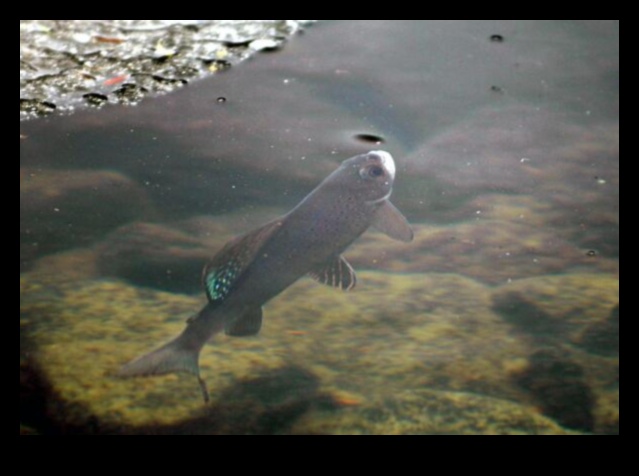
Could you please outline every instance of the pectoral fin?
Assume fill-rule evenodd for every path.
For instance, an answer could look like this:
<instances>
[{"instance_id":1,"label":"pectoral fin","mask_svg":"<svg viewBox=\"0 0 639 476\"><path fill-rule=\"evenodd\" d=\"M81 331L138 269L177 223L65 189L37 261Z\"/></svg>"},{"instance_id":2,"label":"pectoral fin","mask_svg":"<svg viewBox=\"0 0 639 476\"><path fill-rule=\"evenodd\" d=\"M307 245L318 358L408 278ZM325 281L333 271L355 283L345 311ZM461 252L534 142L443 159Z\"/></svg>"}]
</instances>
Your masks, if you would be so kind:
<instances>
[{"instance_id":1,"label":"pectoral fin","mask_svg":"<svg viewBox=\"0 0 639 476\"><path fill-rule=\"evenodd\" d=\"M276 219L249 233L235 239L230 242L214 256L211 262L206 265L203 271L202 280L209 302L219 302L224 300L247 267L251 263L261 247L268 239L274 233L281 227L282 219Z\"/></svg>"},{"instance_id":2,"label":"pectoral fin","mask_svg":"<svg viewBox=\"0 0 639 476\"><path fill-rule=\"evenodd\" d=\"M258 307L250 310L239 318L225 324L225 333L230 336L250 336L258 334L261 328L262 322L262 307Z\"/></svg>"},{"instance_id":3,"label":"pectoral fin","mask_svg":"<svg viewBox=\"0 0 639 476\"><path fill-rule=\"evenodd\" d=\"M340 287L344 290L350 290L356 285L356 274L351 265L340 255L332 258L321 266L309 271L308 275L319 282L334 287Z\"/></svg>"},{"instance_id":4,"label":"pectoral fin","mask_svg":"<svg viewBox=\"0 0 639 476\"><path fill-rule=\"evenodd\" d=\"M407 220L399 210L389 201L385 200L381 207L377 211L372 225L377 229L394 239L406 242L412 241L413 237L413 231Z\"/></svg>"}]
</instances>

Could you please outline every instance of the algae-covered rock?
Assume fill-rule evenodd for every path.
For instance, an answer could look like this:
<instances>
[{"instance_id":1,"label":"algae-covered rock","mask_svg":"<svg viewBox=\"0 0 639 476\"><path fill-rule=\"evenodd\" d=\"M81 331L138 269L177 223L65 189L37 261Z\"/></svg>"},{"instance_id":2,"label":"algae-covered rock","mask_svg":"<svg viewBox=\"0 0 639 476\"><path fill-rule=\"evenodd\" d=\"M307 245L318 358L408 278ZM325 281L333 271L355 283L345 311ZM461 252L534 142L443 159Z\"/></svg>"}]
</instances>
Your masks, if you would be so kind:
<instances>
[{"instance_id":1,"label":"algae-covered rock","mask_svg":"<svg viewBox=\"0 0 639 476\"><path fill-rule=\"evenodd\" d=\"M599 424L598 429L599 432L607 434L619 434L619 389L617 384L617 388L611 391L599 395L597 404L594 415L596 420Z\"/></svg>"},{"instance_id":2,"label":"algae-covered rock","mask_svg":"<svg viewBox=\"0 0 639 476\"><path fill-rule=\"evenodd\" d=\"M272 209L260 208L259 214L246 209L240 214L230 214L218 217L208 216L198 216L169 224L161 224L136 222L122 226L109 234L94 247L97 274L104 276L122 278L134 284L166 291L193 293L201 290L201 273L204 266L224 245L228 240L255 225L277 215Z\"/></svg>"},{"instance_id":3,"label":"algae-covered rock","mask_svg":"<svg viewBox=\"0 0 639 476\"><path fill-rule=\"evenodd\" d=\"M537 413L534 409L511 402L470 393L427 390L410 390L361 407L352 407L336 411L322 411L308 414L292 427L292 433L307 434L355 434L414 435L437 434L506 434L510 435L523 434L569 434L570 432L551 420Z\"/></svg>"},{"instance_id":4,"label":"algae-covered rock","mask_svg":"<svg viewBox=\"0 0 639 476\"><path fill-rule=\"evenodd\" d=\"M593 408L595 403L591 389L584 377L584 370L580 364L571 360L569 356L554 350L538 350L530 356L527 368L516 377L516 382L532 394L545 414L552 417L566 427L591 432L594 428Z\"/></svg>"},{"instance_id":5,"label":"algae-covered rock","mask_svg":"<svg viewBox=\"0 0 639 476\"><path fill-rule=\"evenodd\" d=\"M20 252L21 270L29 267L35 258L53 252L89 244L100 237L106 232L131 220L151 217L153 210L144 190L135 182L121 174L113 171L20 169Z\"/></svg>"},{"instance_id":6,"label":"algae-covered rock","mask_svg":"<svg viewBox=\"0 0 639 476\"><path fill-rule=\"evenodd\" d=\"M512 324L516 333L534 349L522 367L512 372L513 381L526 390L543 411L567 427L581 430L610 433L618 432L618 396L616 404L614 394L618 395L618 316L619 282L615 277L590 274L577 274L562 276L549 276L520 280L497 288L493 295L493 309L506 321Z\"/></svg>"},{"instance_id":7,"label":"algae-covered rock","mask_svg":"<svg viewBox=\"0 0 639 476\"><path fill-rule=\"evenodd\" d=\"M586 327L581 335L575 343L591 353L614 357L619 355L619 308L617 305L611 312L608 318L603 321L596 322Z\"/></svg>"},{"instance_id":8,"label":"algae-covered rock","mask_svg":"<svg viewBox=\"0 0 639 476\"><path fill-rule=\"evenodd\" d=\"M217 336L201 353L202 372L211 390L214 408L226 405L224 394L245 380L255 379L286 367L300 368L317 378L318 392L333 395L339 402L366 402L370 396L428 385L433 385L508 393L507 380L489 376L503 359L507 360L518 354L516 341L509 340L506 334L508 327L489 311L489 293L481 284L451 275L396 275L362 272L357 290L343 293L304 279L265 306L265 322L261 334L251 338ZM175 425L186 420L199 418L204 412L196 381L187 375L121 380L110 376L125 362L169 339L183 329L185 320L203 305L203 298L195 298L138 288L115 281L62 282L28 273L21 280L21 328L31 345L31 355L50 383L53 392L66 401L74 402L98 419L102 428L112 425ZM235 391L233 400L242 400Z\"/></svg>"},{"instance_id":9,"label":"algae-covered rock","mask_svg":"<svg viewBox=\"0 0 639 476\"><path fill-rule=\"evenodd\" d=\"M207 246L203 241L167 226L144 223L134 223L120 228L109 235L97 248L99 270L102 275L120 277L138 285L180 292L196 292L200 287L200 275L204 264L214 254L214 250Z\"/></svg>"},{"instance_id":10,"label":"algae-covered rock","mask_svg":"<svg viewBox=\"0 0 639 476\"><path fill-rule=\"evenodd\" d=\"M492 290L476 281L450 274L400 274L360 271L357 289L346 294L305 278L265 305L263 330L256 337L236 338L218 334L202 351L200 363L213 400L204 406L196 380L188 374L122 380L112 376L122 364L170 339L182 330L186 319L201 308L205 299L140 288L112 280L65 280L32 272L21 277L21 329L32 364L39 369L52 396L74 410L56 415L64 421L70 412L76 429L84 423L105 433L485 433L562 433L562 428L530 410L530 405L539 405L538 394L531 390L541 379L524 386L521 379L530 370L536 344L493 309ZM569 355L583 372L577 377L593 395L590 413L595 419L594 432L615 429L614 421L601 422L600 418L613 418L618 411L598 407L615 403L602 389L606 386L603 363L589 368L581 356ZM561 383L561 373L551 381Z\"/></svg>"},{"instance_id":11,"label":"algae-covered rock","mask_svg":"<svg viewBox=\"0 0 639 476\"><path fill-rule=\"evenodd\" d=\"M557 228L565 228L576 241L587 242L618 243L619 175L619 126L616 120L583 127L579 118L569 119L564 115L549 111L537 112L526 102L514 102L507 105L490 105L477 109L449 128L442 130L408 155L404 160L410 173L404 180L408 188L403 191L409 209L422 218L445 217L468 200L484 194L530 195L553 210L545 218ZM588 233L579 225L588 222Z\"/></svg>"},{"instance_id":12,"label":"algae-covered rock","mask_svg":"<svg viewBox=\"0 0 639 476\"><path fill-rule=\"evenodd\" d=\"M610 260L589 257L585 251L558 236L554 232L543 227L533 218L530 223L522 219L505 220L479 218L470 221L443 226L439 225L414 225L415 237L412 243L386 246L387 238L380 233L367 232L350 253L352 263L359 267L405 272L422 272L459 273L489 284L501 284L518 279L560 272L567 272L575 269L614 272L619 264Z\"/></svg>"},{"instance_id":13,"label":"algae-covered rock","mask_svg":"<svg viewBox=\"0 0 639 476\"><path fill-rule=\"evenodd\" d=\"M574 274L570 275L544 276L516 281L497 288L492 297L493 308L506 320L533 338L562 340L566 338L576 342L583 328L597 322L606 321L619 301L619 281L615 277L598 274Z\"/></svg>"}]
</instances>

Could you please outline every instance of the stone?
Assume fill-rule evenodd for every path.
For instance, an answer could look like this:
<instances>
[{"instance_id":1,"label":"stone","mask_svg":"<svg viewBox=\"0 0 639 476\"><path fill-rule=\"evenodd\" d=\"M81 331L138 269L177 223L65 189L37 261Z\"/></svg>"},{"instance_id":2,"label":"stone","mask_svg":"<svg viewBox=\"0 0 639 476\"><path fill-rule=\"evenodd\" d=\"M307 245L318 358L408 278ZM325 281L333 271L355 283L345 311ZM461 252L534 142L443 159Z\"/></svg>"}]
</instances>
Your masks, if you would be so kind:
<instances>
[{"instance_id":1,"label":"stone","mask_svg":"<svg viewBox=\"0 0 639 476\"><path fill-rule=\"evenodd\" d=\"M119 173L99 170L61 170L20 168L20 256L21 270L28 269L35 259L46 254L88 245L99 239L107 232L129 221L153 215L153 208L147 198L145 191L134 181Z\"/></svg>"}]
</instances>

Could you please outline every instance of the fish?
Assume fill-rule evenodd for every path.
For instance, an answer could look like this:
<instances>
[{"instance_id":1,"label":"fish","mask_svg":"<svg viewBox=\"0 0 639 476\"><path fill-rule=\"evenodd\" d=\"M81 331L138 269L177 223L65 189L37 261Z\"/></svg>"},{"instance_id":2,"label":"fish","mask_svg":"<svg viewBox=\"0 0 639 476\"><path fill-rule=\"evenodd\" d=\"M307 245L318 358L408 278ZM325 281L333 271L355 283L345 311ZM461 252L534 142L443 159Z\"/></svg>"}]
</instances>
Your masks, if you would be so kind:
<instances>
[{"instance_id":1,"label":"fish","mask_svg":"<svg viewBox=\"0 0 639 476\"><path fill-rule=\"evenodd\" d=\"M208 389L200 374L199 357L203 347L214 335L223 331L230 336L253 336L260 332L263 317L262 306L306 274L322 284L350 291L357 283L355 270L342 255L343 251L372 226L394 239L406 242L413 240L413 230L401 212L389 201L396 173L396 166L391 153L381 150L374 150L345 160L297 205L288 213L228 242L203 269L202 282L208 302L196 315L188 319L185 328L177 337L158 348L122 366L116 375L124 378L184 372L192 374L197 378L204 402L211 400Z\"/></svg>"}]
</instances>

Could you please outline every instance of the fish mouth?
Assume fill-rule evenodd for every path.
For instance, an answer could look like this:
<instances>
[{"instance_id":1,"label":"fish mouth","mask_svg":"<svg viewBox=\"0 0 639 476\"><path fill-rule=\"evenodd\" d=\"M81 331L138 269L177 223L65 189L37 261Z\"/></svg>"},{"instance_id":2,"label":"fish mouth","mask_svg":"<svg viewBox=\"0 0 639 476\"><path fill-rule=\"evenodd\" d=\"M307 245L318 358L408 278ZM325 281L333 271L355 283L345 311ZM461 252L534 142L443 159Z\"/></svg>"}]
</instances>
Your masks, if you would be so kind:
<instances>
[{"instance_id":1,"label":"fish mouth","mask_svg":"<svg viewBox=\"0 0 639 476\"><path fill-rule=\"evenodd\" d=\"M386 170L390 176L392 181L394 180L396 171L395 163L393 158L391 154L385 151L381 150L374 150L376 151L371 151L367 154L370 156L372 155L377 157L381 161L382 165Z\"/></svg>"}]
</instances>

